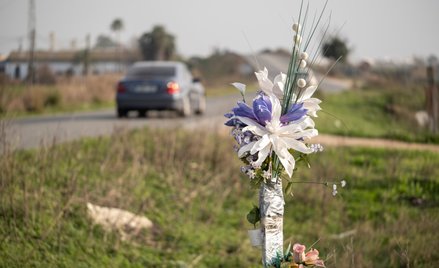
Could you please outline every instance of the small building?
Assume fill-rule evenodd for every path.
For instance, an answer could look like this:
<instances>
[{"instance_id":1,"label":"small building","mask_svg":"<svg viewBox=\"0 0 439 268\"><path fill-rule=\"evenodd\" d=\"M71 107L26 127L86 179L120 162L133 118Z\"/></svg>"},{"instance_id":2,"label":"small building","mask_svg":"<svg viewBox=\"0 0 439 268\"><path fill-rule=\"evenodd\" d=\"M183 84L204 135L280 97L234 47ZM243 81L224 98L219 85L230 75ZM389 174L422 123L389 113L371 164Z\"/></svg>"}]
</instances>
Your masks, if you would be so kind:
<instances>
[{"instance_id":1,"label":"small building","mask_svg":"<svg viewBox=\"0 0 439 268\"><path fill-rule=\"evenodd\" d=\"M127 50L116 51L115 49L93 49L88 52L84 50L78 51L67 50L63 51L36 51L34 54L34 65L35 70L46 66L54 75L81 75L85 73L86 65L89 73L101 74L104 73L115 73L123 71L134 62L140 60L141 56L138 52ZM24 80L28 76L29 70L29 52L19 51L12 51L9 55L0 65L4 72L10 79Z\"/></svg>"}]
</instances>

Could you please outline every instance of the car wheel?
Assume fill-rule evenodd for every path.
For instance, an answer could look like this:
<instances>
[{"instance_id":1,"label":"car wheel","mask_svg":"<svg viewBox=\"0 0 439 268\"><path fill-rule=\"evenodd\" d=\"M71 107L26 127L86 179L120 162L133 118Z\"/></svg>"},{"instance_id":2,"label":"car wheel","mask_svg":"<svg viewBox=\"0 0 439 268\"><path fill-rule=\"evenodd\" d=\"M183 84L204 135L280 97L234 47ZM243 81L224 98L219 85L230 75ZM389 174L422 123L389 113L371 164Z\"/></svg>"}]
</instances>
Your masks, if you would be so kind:
<instances>
[{"instance_id":1,"label":"car wheel","mask_svg":"<svg viewBox=\"0 0 439 268\"><path fill-rule=\"evenodd\" d=\"M147 117L147 110L138 110L138 117L145 118L143 117Z\"/></svg>"},{"instance_id":2,"label":"car wheel","mask_svg":"<svg viewBox=\"0 0 439 268\"><path fill-rule=\"evenodd\" d=\"M198 101L197 108L195 111L195 112L197 115L201 115L205 113L206 107L206 99L204 95L199 95Z\"/></svg>"},{"instance_id":3,"label":"car wheel","mask_svg":"<svg viewBox=\"0 0 439 268\"><path fill-rule=\"evenodd\" d=\"M126 117L127 115L127 113L128 111L124 109L118 108L117 111L117 116L120 118Z\"/></svg>"},{"instance_id":4,"label":"car wheel","mask_svg":"<svg viewBox=\"0 0 439 268\"><path fill-rule=\"evenodd\" d=\"M181 110L179 112L180 116L185 117L187 117L191 115L192 110L189 97L188 96L184 96L182 100Z\"/></svg>"}]
</instances>

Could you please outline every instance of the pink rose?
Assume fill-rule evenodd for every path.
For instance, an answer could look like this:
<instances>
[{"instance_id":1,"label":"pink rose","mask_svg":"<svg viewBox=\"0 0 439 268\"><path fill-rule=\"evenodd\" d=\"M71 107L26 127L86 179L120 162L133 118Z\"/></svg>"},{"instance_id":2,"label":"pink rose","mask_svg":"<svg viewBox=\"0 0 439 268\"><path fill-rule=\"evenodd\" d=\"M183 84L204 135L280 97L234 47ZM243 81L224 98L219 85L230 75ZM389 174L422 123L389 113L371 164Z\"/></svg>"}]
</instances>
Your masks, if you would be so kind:
<instances>
[{"instance_id":1,"label":"pink rose","mask_svg":"<svg viewBox=\"0 0 439 268\"><path fill-rule=\"evenodd\" d=\"M306 247L303 245L297 243L293 245L293 261L296 263L302 263L305 259L305 251Z\"/></svg>"},{"instance_id":2,"label":"pink rose","mask_svg":"<svg viewBox=\"0 0 439 268\"><path fill-rule=\"evenodd\" d=\"M323 260L320 260L319 257L319 251L316 249L312 249L305 254L304 262L306 266L311 265L319 267L325 267L324 264Z\"/></svg>"},{"instance_id":3,"label":"pink rose","mask_svg":"<svg viewBox=\"0 0 439 268\"><path fill-rule=\"evenodd\" d=\"M312 249L306 253L305 254L306 247L303 245L297 243L293 245L292 258L292 262L289 267L300 268L304 268L305 266L320 267L325 267L324 262L324 261L319 259L319 251L316 249Z\"/></svg>"},{"instance_id":4,"label":"pink rose","mask_svg":"<svg viewBox=\"0 0 439 268\"><path fill-rule=\"evenodd\" d=\"M305 254L304 262L307 264L312 264L317 260L319 259L319 254L318 250L314 249L312 249Z\"/></svg>"}]
</instances>

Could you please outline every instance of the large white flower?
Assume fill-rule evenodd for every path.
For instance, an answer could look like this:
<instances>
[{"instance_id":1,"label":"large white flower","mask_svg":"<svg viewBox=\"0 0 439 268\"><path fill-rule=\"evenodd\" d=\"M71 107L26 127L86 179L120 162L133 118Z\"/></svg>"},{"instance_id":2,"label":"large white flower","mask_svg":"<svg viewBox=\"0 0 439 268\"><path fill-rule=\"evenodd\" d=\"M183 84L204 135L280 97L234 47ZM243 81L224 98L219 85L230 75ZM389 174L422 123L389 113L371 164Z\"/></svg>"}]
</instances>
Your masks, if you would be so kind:
<instances>
[{"instance_id":1,"label":"large white flower","mask_svg":"<svg viewBox=\"0 0 439 268\"><path fill-rule=\"evenodd\" d=\"M254 141L246 145L242 146L238 152L240 158L244 156L247 151L252 155L258 153L258 160L252 164L260 167L273 150L275 152L290 178L292 176L295 165L295 160L288 150L292 149L306 154L314 152L304 142L308 139L318 135L318 131L314 127L314 122L309 116L305 116L298 120L285 125L281 123L280 119L281 115L281 107L279 99L270 93L269 97L272 104L272 117L270 121L266 123L265 127L250 118L239 116L234 117L248 126L243 128L243 132L249 131L256 135L261 137L258 141Z\"/></svg>"}]
</instances>

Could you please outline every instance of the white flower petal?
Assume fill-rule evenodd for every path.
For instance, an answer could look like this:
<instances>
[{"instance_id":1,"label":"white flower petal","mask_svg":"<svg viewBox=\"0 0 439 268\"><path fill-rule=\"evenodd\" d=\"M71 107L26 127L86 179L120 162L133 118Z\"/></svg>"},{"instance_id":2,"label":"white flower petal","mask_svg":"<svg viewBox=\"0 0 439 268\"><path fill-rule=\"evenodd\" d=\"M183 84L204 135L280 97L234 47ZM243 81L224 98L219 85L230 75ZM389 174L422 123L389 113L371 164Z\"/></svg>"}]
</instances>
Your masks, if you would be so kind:
<instances>
[{"instance_id":1,"label":"white flower petal","mask_svg":"<svg viewBox=\"0 0 439 268\"><path fill-rule=\"evenodd\" d=\"M268 76L268 72L267 68L264 67L264 70L258 71L260 72L255 72L256 77L257 77L260 89L268 95L273 94L272 90L273 88L273 84L271 80L269 80Z\"/></svg>"},{"instance_id":2,"label":"white flower petal","mask_svg":"<svg viewBox=\"0 0 439 268\"><path fill-rule=\"evenodd\" d=\"M253 154L254 154L259 151L263 150L265 147L270 145L270 138L269 140L268 135L264 135L261 139L257 141L251 149L250 153Z\"/></svg>"},{"instance_id":3,"label":"white flower petal","mask_svg":"<svg viewBox=\"0 0 439 268\"><path fill-rule=\"evenodd\" d=\"M272 104L272 123L276 124L280 120L282 109L279 99L275 96L274 95L270 95L270 100Z\"/></svg>"},{"instance_id":4,"label":"white flower petal","mask_svg":"<svg viewBox=\"0 0 439 268\"><path fill-rule=\"evenodd\" d=\"M301 132L301 134L303 139L308 139L318 136L318 130L316 129L308 129Z\"/></svg>"},{"instance_id":5,"label":"white flower petal","mask_svg":"<svg viewBox=\"0 0 439 268\"><path fill-rule=\"evenodd\" d=\"M285 139L289 139L291 138L297 140L301 139L306 140L316 136L318 136L318 130L314 129L307 129L302 131L290 134L287 136L283 136L281 137Z\"/></svg>"},{"instance_id":6,"label":"white flower petal","mask_svg":"<svg viewBox=\"0 0 439 268\"><path fill-rule=\"evenodd\" d=\"M318 99L314 98L309 98L311 99L304 100L303 103L303 108L307 109L308 110L307 114L314 117L318 117L317 116L316 112L320 110L321 110L321 108L318 104L322 102Z\"/></svg>"},{"instance_id":7,"label":"white flower petal","mask_svg":"<svg viewBox=\"0 0 439 268\"><path fill-rule=\"evenodd\" d=\"M311 119L313 118L308 117L304 117L306 118L301 122L300 121L299 125L302 129L303 130L307 128L314 128L315 126L315 122Z\"/></svg>"},{"instance_id":8,"label":"white flower petal","mask_svg":"<svg viewBox=\"0 0 439 268\"><path fill-rule=\"evenodd\" d=\"M310 86L308 87L307 87L305 91L301 94L300 99L301 101L309 99L314 93L316 91L317 87L318 86Z\"/></svg>"},{"instance_id":9,"label":"white flower petal","mask_svg":"<svg viewBox=\"0 0 439 268\"><path fill-rule=\"evenodd\" d=\"M246 85L238 82L233 82L235 83L231 83L231 85L238 89L241 93L243 95L245 95L246 87Z\"/></svg>"},{"instance_id":10,"label":"white flower petal","mask_svg":"<svg viewBox=\"0 0 439 268\"><path fill-rule=\"evenodd\" d=\"M289 153L286 147L284 140L277 137L272 137L272 141L274 145L274 150L279 159L288 175L291 179L295 165L295 160L293 156Z\"/></svg>"},{"instance_id":11,"label":"white flower petal","mask_svg":"<svg viewBox=\"0 0 439 268\"><path fill-rule=\"evenodd\" d=\"M238 157L241 158L245 155L246 152L250 151L252 147L253 147L256 142L251 142L241 147L238 151Z\"/></svg>"},{"instance_id":12,"label":"white flower petal","mask_svg":"<svg viewBox=\"0 0 439 268\"><path fill-rule=\"evenodd\" d=\"M254 165L260 167L270 153L271 151L271 146L267 146L262 149L262 150L258 152L258 157L257 161L254 162Z\"/></svg>"},{"instance_id":13,"label":"white flower petal","mask_svg":"<svg viewBox=\"0 0 439 268\"><path fill-rule=\"evenodd\" d=\"M284 87L287 75L281 72L280 74L275 77L273 81L274 85L272 90L273 92L278 98L282 98L284 93Z\"/></svg>"},{"instance_id":14,"label":"white flower petal","mask_svg":"<svg viewBox=\"0 0 439 268\"><path fill-rule=\"evenodd\" d=\"M287 136L291 134L304 129L306 127L304 126L310 125L309 118L309 117L304 116L298 120L294 121L287 125L281 127L281 135L283 136Z\"/></svg>"},{"instance_id":15,"label":"white flower petal","mask_svg":"<svg viewBox=\"0 0 439 268\"><path fill-rule=\"evenodd\" d=\"M306 146L306 144L293 138L283 138L284 142L287 144L288 148L307 154L312 153L313 151L312 149Z\"/></svg>"},{"instance_id":16,"label":"white flower petal","mask_svg":"<svg viewBox=\"0 0 439 268\"><path fill-rule=\"evenodd\" d=\"M262 136L266 134L267 132L265 128L255 121L251 119L246 117L236 116L237 117L232 117L239 120L248 126L244 127L242 131L245 132L245 131L249 131L259 136Z\"/></svg>"}]
</instances>

